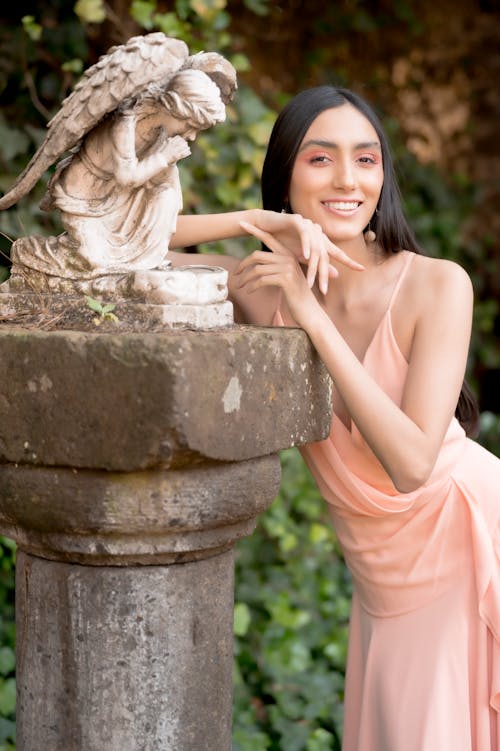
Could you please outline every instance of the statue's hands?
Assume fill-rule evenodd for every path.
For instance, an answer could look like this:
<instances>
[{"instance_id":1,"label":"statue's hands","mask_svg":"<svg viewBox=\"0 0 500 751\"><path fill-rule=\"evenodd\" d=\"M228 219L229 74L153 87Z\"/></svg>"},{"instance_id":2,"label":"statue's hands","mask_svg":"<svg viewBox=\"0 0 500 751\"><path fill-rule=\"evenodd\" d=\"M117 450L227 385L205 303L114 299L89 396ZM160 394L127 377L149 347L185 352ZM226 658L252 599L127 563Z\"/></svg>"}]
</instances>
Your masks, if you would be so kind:
<instances>
[{"instance_id":1,"label":"statue's hands","mask_svg":"<svg viewBox=\"0 0 500 751\"><path fill-rule=\"evenodd\" d=\"M175 135L174 137L168 138L163 147L163 152L167 159L167 164L174 164L179 160L187 157L191 154L191 150L186 140L179 135Z\"/></svg>"},{"instance_id":2,"label":"statue's hands","mask_svg":"<svg viewBox=\"0 0 500 751\"><path fill-rule=\"evenodd\" d=\"M298 214L288 214L269 211L257 211L254 223L240 222L243 229L257 238L274 252L291 256L301 264L307 265L307 282L311 288L317 277L320 290L326 295L329 279L337 277L339 272L331 262L339 263L355 270L363 270L363 266L351 259L348 255L328 239L320 226Z\"/></svg>"}]
</instances>

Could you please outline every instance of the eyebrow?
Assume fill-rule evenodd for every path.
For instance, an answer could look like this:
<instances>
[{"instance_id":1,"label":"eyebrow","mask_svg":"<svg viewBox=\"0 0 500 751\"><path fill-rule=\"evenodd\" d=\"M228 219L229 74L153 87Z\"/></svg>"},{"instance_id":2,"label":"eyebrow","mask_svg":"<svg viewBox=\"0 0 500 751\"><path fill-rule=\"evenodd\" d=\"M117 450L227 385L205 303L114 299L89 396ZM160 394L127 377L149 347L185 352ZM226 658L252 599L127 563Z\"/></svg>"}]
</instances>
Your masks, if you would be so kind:
<instances>
[{"instance_id":1,"label":"eyebrow","mask_svg":"<svg viewBox=\"0 0 500 751\"><path fill-rule=\"evenodd\" d=\"M320 139L311 139L301 145L298 152L300 152L311 146L318 146L329 149L339 149L338 144L334 143L336 142ZM360 150L368 148L375 148L381 151L381 144L377 141L371 141L367 142L361 142L354 145L354 150Z\"/></svg>"}]
</instances>

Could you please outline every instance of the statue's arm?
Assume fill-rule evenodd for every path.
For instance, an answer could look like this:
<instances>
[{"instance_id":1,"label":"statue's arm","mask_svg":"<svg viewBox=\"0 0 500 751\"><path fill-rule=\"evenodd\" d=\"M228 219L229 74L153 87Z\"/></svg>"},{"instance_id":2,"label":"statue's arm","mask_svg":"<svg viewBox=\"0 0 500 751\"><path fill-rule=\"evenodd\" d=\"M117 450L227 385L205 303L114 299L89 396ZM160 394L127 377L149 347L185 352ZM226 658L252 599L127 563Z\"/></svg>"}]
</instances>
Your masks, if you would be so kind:
<instances>
[{"instance_id":1,"label":"statue's arm","mask_svg":"<svg viewBox=\"0 0 500 751\"><path fill-rule=\"evenodd\" d=\"M178 135L168 139L163 129L161 130L149 154L140 160L136 155L136 119L133 112L125 112L120 115L113 124L111 131L113 173L118 183L123 186L138 187L155 177L170 166L174 165L178 160L190 155L190 150L186 141Z\"/></svg>"}]
</instances>

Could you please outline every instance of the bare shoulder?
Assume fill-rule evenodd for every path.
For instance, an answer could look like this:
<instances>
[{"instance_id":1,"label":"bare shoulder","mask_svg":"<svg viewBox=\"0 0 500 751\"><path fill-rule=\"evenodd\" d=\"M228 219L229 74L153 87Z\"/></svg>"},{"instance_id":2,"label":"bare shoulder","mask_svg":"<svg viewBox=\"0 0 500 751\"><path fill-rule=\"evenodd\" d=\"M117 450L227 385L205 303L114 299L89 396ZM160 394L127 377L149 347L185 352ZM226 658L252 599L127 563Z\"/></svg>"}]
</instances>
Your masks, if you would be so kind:
<instances>
[{"instance_id":1,"label":"bare shoulder","mask_svg":"<svg viewBox=\"0 0 500 751\"><path fill-rule=\"evenodd\" d=\"M439 259L418 254L413 257L409 271L404 278L401 291L395 301L392 320L394 333L400 349L409 361L416 331L439 331L442 336L452 327L468 330L472 319L473 294L471 281L465 270L457 263L444 259Z\"/></svg>"},{"instance_id":2,"label":"bare shoulder","mask_svg":"<svg viewBox=\"0 0 500 751\"><path fill-rule=\"evenodd\" d=\"M450 260L430 257L422 255L416 255L412 264L412 273L408 275L407 286L407 293L419 300L426 310L432 309L441 304L455 300L464 303L472 303L473 295L473 289L471 280L465 269L457 263Z\"/></svg>"}]
</instances>

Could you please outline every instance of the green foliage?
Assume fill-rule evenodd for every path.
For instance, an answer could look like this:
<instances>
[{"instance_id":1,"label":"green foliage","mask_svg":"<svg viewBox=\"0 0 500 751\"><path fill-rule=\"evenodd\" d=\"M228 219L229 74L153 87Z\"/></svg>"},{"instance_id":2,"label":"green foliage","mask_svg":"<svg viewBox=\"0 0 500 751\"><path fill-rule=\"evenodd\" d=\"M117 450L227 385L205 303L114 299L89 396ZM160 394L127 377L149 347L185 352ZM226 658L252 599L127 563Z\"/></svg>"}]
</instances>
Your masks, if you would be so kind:
<instances>
[{"instance_id":1,"label":"green foliage","mask_svg":"<svg viewBox=\"0 0 500 751\"><path fill-rule=\"evenodd\" d=\"M239 543L236 562L235 651L235 702L233 751L280 751L327 751L340 748L343 687L351 586L328 516L327 509L298 452L290 449L282 454L283 477L279 496L268 511L262 516L255 534Z\"/></svg>"},{"instance_id":2,"label":"green foliage","mask_svg":"<svg viewBox=\"0 0 500 751\"><path fill-rule=\"evenodd\" d=\"M15 747L15 657L14 586L15 544L10 540L0 537L0 751L12 751Z\"/></svg>"}]
</instances>

